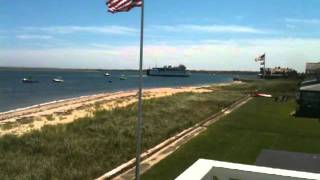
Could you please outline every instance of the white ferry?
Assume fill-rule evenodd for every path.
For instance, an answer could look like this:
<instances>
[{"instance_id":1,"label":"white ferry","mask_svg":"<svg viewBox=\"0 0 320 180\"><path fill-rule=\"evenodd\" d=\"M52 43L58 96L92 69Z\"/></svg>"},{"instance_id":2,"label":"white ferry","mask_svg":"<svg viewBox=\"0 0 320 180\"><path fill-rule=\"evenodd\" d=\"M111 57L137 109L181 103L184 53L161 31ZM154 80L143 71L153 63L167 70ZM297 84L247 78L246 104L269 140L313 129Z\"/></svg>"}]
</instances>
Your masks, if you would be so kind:
<instances>
[{"instance_id":1,"label":"white ferry","mask_svg":"<svg viewBox=\"0 0 320 180\"><path fill-rule=\"evenodd\" d=\"M161 68L156 68L148 69L147 71L147 75L150 76L157 76L174 77L189 77L191 75L190 71L187 70L186 66L182 65L180 65L176 67L170 66L165 66Z\"/></svg>"}]
</instances>

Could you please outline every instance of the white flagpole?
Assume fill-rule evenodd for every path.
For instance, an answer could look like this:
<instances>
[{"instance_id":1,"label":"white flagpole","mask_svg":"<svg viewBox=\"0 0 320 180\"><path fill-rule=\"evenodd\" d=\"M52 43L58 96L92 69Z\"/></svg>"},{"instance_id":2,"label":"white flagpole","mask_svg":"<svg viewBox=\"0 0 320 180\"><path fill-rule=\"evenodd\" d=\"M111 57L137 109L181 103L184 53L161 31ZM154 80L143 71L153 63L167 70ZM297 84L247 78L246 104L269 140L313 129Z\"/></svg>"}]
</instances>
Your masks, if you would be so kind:
<instances>
[{"instance_id":1,"label":"white flagpole","mask_svg":"<svg viewBox=\"0 0 320 180\"><path fill-rule=\"evenodd\" d=\"M264 79L266 79L266 54L265 52L264 65Z\"/></svg>"},{"instance_id":2,"label":"white flagpole","mask_svg":"<svg viewBox=\"0 0 320 180\"><path fill-rule=\"evenodd\" d=\"M141 21L140 48L140 55L139 74L139 90L138 94L139 98L138 103L138 114L136 128L136 169L135 174L136 180L140 180L140 166L141 158L140 160L141 148L141 141L142 137L141 133L142 125L142 96L143 76L143 69L142 71L143 65L143 54L144 28L144 0L140 0L142 1L141 12Z\"/></svg>"}]
</instances>

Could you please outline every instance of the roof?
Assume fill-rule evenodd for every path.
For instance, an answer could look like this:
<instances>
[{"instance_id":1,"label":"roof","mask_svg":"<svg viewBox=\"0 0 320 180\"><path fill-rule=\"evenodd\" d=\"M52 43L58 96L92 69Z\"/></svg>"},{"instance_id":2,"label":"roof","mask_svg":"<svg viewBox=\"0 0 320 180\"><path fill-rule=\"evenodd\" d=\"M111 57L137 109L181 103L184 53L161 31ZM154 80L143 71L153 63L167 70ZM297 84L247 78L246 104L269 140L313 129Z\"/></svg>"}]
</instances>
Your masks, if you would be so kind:
<instances>
[{"instance_id":1,"label":"roof","mask_svg":"<svg viewBox=\"0 0 320 180\"><path fill-rule=\"evenodd\" d=\"M265 150L263 150L258 157L255 164L259 166L263 166L268 167L284 169L299 171L303 171L316 173L320 173L320 154L313 154L299 153L283 151Z\"/></svg>"},{"instance_id":2,"label":"roof","mask_svg":"<svg viewBox=\"0 0 320 180\"><path fill-rule=\"evenodd\" d=\"M320 83L312 85L302 87L301 86L300 91L309 91L320 92Z\"/></svg>"},{"instance_id":3,"label":"roof","mask_svg":"<svg viewBox=\"0 0 320 180\"><path fill-rule=\"evenodd\" d=\"M305 172L272 168L256 166L224 162L204 159L200 159L196 162L178 177L174 180L201 180L209 174L213 172L219 172L219 174L228 175L226 174L233 175L239 175L251 177L247 179L253 179L252 177L262 177L262 179L270 179L270 177L278 176L281 177L288 177L285 179L301 179L320 180L320 174L314 173Z\"/></svg>"},{"instance_id":4,"label":"roof","mask_svg":"<svg viewBox=\"0 0 320 180\"><path fill-rule=\"evenodd\" d=\"M310 79L312 80L308 80L301 82L301 86L307 86L311 85L318 84L320 83L320 79Z\"/></svg>"}]
</instances>

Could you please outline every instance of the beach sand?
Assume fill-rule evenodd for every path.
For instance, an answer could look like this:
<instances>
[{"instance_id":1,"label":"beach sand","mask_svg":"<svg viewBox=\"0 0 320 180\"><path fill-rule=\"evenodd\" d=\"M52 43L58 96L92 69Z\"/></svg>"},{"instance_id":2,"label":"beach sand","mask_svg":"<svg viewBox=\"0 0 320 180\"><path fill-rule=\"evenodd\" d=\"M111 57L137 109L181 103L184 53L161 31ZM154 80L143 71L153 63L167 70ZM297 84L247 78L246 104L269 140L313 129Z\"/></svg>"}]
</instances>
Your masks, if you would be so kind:
<instances>
[{"instance_id":1,"label":"beach sand","mask_svg":"<svg viewBox=\"0 0 320 180\"><path fill-rule=\"evenodd\" d=\"M94 113L97 109L102 110L111 110L115 108L125 107L136 102L137 102L137 91L120 91L122 92L110 93L105 93L87 96L50 102L21 109L0 113L0 137L7 134L22 135L34 130L38 130L47 125L54 125L70 123L84 117L92 117ZM147 89L143 91L143 99L148 99L157 98L174 95L174 94L186 92L201 93L212 92L214 88L207 88L210 86L195 86L193 87L163 88ZM229 84L231 83L214 85L218 88L220 86Z\"/></svg>"}]
</instances>

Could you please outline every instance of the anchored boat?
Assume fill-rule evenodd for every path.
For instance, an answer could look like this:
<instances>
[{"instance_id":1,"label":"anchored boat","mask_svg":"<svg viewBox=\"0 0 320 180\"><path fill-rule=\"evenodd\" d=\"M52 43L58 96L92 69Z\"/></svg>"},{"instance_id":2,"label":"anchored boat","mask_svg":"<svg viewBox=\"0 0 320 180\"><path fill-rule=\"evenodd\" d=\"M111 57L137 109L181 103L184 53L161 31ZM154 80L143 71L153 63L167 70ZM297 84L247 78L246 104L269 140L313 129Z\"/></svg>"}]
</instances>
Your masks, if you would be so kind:
<instances>
[{"instance_id":1,"label":"anchored boat","mask_svg":"<svg viewBox=\"0 0 320 180\"><path fill-rule=\"evenodd\" d=\"M60 77L56 78L55 77L52 81L55 83L63 83L65 81Z\"/></svg>"},{"instance_id":2,"label":"anchored boat","mask_svg":"<svg viewBox=\"0 0 320 180\"><path fill-rule=\"evenodd\" d=\"M24 78L22 79L22 83L38 83L38 81L32 79L32 77L27 77L29 78Z\"/></svg>"},{"instance_id":3,"label":"anchored boat","mask_svg":"<svg viewBox=\"0 0 320 180\"><path fill-rule=\"evenodd\" d=\"M128 79L125 75L121 75L120 78L120 80L127 80Z\"/></svg>"}]
</instances>

